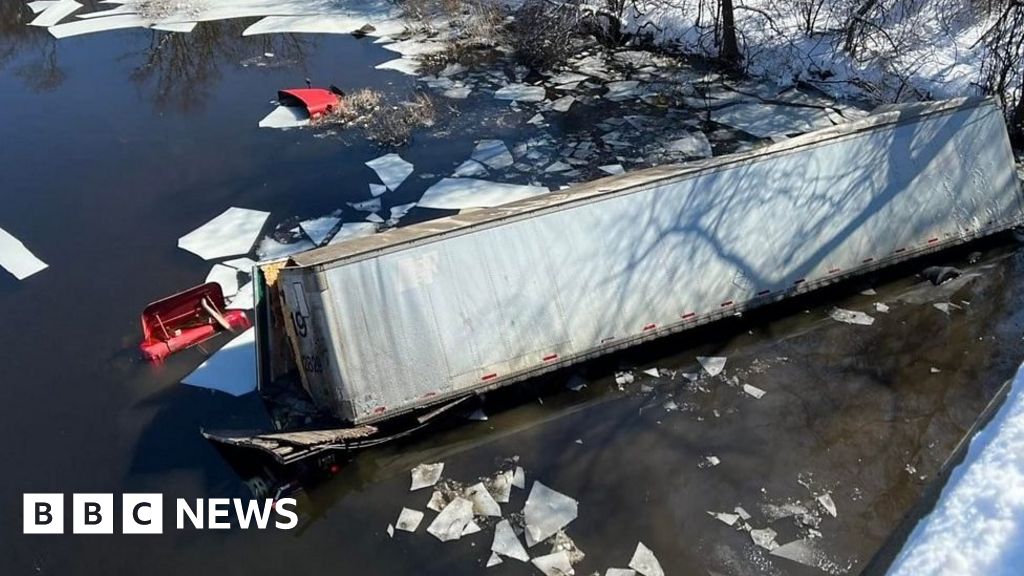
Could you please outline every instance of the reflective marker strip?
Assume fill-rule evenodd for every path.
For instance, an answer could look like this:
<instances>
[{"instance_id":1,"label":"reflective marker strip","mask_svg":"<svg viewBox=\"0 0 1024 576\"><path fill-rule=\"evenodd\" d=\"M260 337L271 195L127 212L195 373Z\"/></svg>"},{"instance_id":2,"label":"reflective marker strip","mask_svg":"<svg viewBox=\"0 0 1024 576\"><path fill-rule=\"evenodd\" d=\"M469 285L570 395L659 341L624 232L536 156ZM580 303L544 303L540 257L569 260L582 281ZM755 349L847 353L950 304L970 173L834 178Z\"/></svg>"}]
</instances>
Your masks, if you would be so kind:
<instances>
[{"instance_id":1,"label":"reflective marker strip","mask_svg":"<svg viewBox=\"0 0 1024 576\"><path fill-rule=\"evenodd\" d=\"M494 373L489 374L485 375L482 378L483 381L485 381L496 378L498 374Z\"/></svg>"},{"instance_id":2,"label":"reflective marker strip","mask_svg":"<svg viewBox=\"0 0 1024 576\"><path fill-rule=\"evenodd\" d=\"M558 354L548 354L542 358L542 361L546 361L545 362L554 360L558 358Z\"/></svg>"},{"instance_id":3,"label":"reflective marker strip","mask_svg":"<svg viewBox=\"0 0 1024 576\"><path fill-rule=\"evenodd\" d=\"M874 259L873 257L871 258L869 258L862 260L862 263L869 263L875 260Z\"/></svg>"},{"instance_id":4,"label":"reflective marker strip","mask_svg":"<svg viewBox=\"0 0 1024 576\"><path fill-rule=\"evenodd\" d=\"M727 307L733 305L733 301L731 300L724 302L719 306L722 307Z\"/></svg>"},{"instance_id":5,"label":"reflective marker strip","mask_svg":"<svg viewBox=\"0 0 1024 576\"><path fill-rule=\"evenodd\" d=\"M759 292L756 294L759 296L767 295L772 291L770 290L763 290Z\"/></svg>"},{"instance_id":6,"label":"reflective marker strip","mask_svg":"<svg viewBox=\"0 0 1024 576\"><path fill-rule=\"evenodd\" d=\"M796 285L798 285L806 281L802 278L797 280L793 283Z\"/></svg>"},{"instance_id":7,"label":"reflective marker strip","mask_svg":"<svg viewBox=\"0 0 1024 576\"><path fill-rule=\"evenodd\" d=\"M384 413L387 409L385 406L381 406L374 409L374 414L379 414Z\"/></svg>"},{"instance_id":8,"label":"reflective marker strip","mask_svg":"<svg viewBox=\"0 0 1024 576\"><path fill-rule=\"evenodd\" d=\"M900 248L895 250L892 252L895 254L901 253L907 250L906 248Z\"/></svg>"},{"instance_id":9,"label":"reflective marker strip","mask_svg":"<svg viewBox=\"0 0 1024 576\"><path fill-rule=\"evenodd\" d=\"M684 319L688 319L692 318L696 316L696 312L690 312L683 314L681 317Z\"/></svg>"},{"instance_id":10,"label":"reflective marker strip","mask_svg":"<svg viewBox=\"0 0 1024 576\"><path fill-rule=\"evenodd\" d=\"M935 243L939 241L939 238L935 237L937 238L932 238L928 240L929 245L930 244Z\"/></svg>"},{"instance_id":11,"label":"reflective marker strip","mask_svg":"<svg viewBox=\"0 0 1024 576\"><path fill-rule=\"evenodd\" d=\"M831 274L837 273L841 271L841 268L835 268L830 270L829 269L828 273Z\"/></svg>"},{"instance_id":12,"label":"reflective marker strip","mask_svg":"<svg viewBox=\"0 0 1024 576\"><path fill-rule=\"evenodd\" d=\"M643 331L648 331L653 329L656 328L656 324L652 323L650 324L648 324L643 327Z\"/></svg>"}]
</instances>

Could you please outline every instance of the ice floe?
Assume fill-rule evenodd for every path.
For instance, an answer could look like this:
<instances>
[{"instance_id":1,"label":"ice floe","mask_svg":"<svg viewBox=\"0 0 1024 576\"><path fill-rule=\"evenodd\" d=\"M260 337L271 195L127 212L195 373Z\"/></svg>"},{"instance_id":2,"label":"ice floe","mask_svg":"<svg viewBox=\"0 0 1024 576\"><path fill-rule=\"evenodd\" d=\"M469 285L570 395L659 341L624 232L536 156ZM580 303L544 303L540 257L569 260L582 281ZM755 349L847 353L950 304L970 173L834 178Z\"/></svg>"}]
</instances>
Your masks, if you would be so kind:
<instances>
[{"instance_id":1,"label":"ice floe","mask_svg":"<svg viewBox=\"0 0 1024 576\"><path fill-rule=\"evenodd\" d=\"M255 334L254 328L249 328L225 345L182 380L183 384L224 392L234 396L240 396L255 390L257 385Z\"/></svg>"},{"instance_id":2,"label":"ice floe","mask_svg":"<svg viewBox=\"0 0 1024 576\"><path fill-rule=\"evenodd\" d=\"M513 156L503 141L491 139L489 140L481 140L475 147L471 155L471 160L485 165L493 169L501 169L511 166L514 162Z\"/></svg>"},{"instance_id":3,"label":"ice floe","mask_svg":"<svg viewBox=\"0 0 1024 576\"><path fill-rule=\"evenodd\" d=\"M742 387L743 391L747 394L757 399L762 398L766 393L765 391L757 387L750 384L745 383Z\"/></svg>"},{"instance_id":4,"label":"ice floe","mask_svg":"<svg viewBox=\"0 0 1024 576\"><path fill-rule=\"evenodd\" d=\"M342 218L331 216L325 216L319 218L303 221L299 225L302 230L311 241L318 246L323 245L324 242L330 238L332 233L340 224Z\"/></svg>"},{"instance_id":5,"label":"ice floe","mask_svg":"<svg viewBox=\"0 0 1024 576\"><path fill-rule=\"evenodd\" d=\"M546 576L572 576L574 572L567 552L561 551L550 554L533 558L531 561L537 569L541 571Z\"/></svg>"},{"instance_id":6,"label":"ice floe","mask_svg":"<svg viewBox=\"0 0 1024 576\"><path fill-rule=\"evenodd\" d=\"M210 221L182 237L178 240L178 247L193 253L206 260L242 255L250 252L270 213L262 211L232 207Z\"/></svg>"},{"instance_id":7,"label":"ice floe","mask_svg":"<svg viewBox=\"0 0 1024 576\"><path fill-rule=\"evenodd\" d=\"M411 484L410 491L414 491L435 485L440 478L444 468L444 462L439 463L427 464L421 464L412 469L411 474Z\"/></svg>"},{"instance_id":8,"label":"ice floe","mask_svg":"<svg viewBox=\"0 0 1024 576\"><path fill-rule=\"evenodd\" d=\"M378 228L377 224L369 222L356 222L352 223L345 223L332 238L327 245L334 245L355 238L370 235L376 232Z\"/></svg>"},{"instance_id":9,"label":"ice floe","mask_svg":"<svg viewBox=\"0 0 1024 576\"><path fill-rule=\"evenodd\" d=\"M552 489L539 482L535 481L524 507L525 532L527 545L531 547L547 539L576 519L578 512L578 504L576 500Z\"/></svg>"},{"instance_id":10,"label":"ice floe","mask_svg":"<svg viewBox=\"0 0 1024 576\"><path fill-rule=\"evenodd\" d=\"M696 132L688 133L684 136L676 139L666 146L666 150L678 153L688 157L707 158L712 156L712 147L706 136L701 132Z\"/></svg>"},{"instance_id":11,"label":"ice floe","mask_svg":"<svg viewBox=\"0 0 1024 576\"><path fill-rule=\"evenodd\" d=\"M445 178L429 188L417 204L426 208L458 210L472 208L492 207L528 198L548 192L546 187L501 183L469 178Z\"/></svg>"},{"instance_id":12,"label":"ice floe","mask_svg":"<svg viewBox=\"0 0 1024 576\"><path fill-rule=\"evenodd\" d=\"M212 267L205 280L205 283L215 282L221 286L223 296L226 298L232 298L239 290L238 277L238 269L221 264L217 264Z\"/></svg>"},{"instance_id":13,"label":"ice floe","mask_svg":"<svg viewBox=\"0 0 1024 576\"><path fill-rule=\"evenodd\" d=\"M473 505L473 514L480 516L500 517L502 515L500 506L492 496L482 482L466 488L464 496L471 501Z\"/></svg>"},{"instance_id":14,"label":"ice floe","mask_svg":"<svg viewBox=\"0 0 1024 576\"><path fill-rule=\"evenodd\" d=\"M664 576L664 571L659 562L652 551L641 542L638 542L637 547L628 565L632 569L644 576Z\"/></svg>"},{"instance_id":15,"label":"ice floe","mask_svg":"<svg viewBox=\"0 0 1024 576\"><path fill-rule=\"evenodd\" d=\"M467 528L473 521L473 503L461 497L456 497L443 509L428 527L427 531L443 542L456 540L462 537Z\"/></svg>"},{"instance_id":16,"label":"ice floe","mask_svg":"<svg viewBox=\"0 0 1024 576\"><path fill-rule=\"evenodd\" d=\"M529 555L516 535L511 525L507 519L503 519L495 525L494 539L491 548L492 551L505 557L512 558L524 562L529 561Z\"/></svg>"},{"instance_id":17,"label":"ice floe","mask_svg":"<svg viewBox=\"0 0 1024 576\"><path fill-rule=\"evenodd\" d=\"M421 63L417 58L409 57L401 57L384 62L375 66L375 69L382 70L393 70L405 74L414 76L419 74Z\"/></svg>"},{"instance_id":18,"label":"ice floe","mask_svg":"<svg viewBox=\"0 0 1024 576\"><path fill-rule=\"evenodd\" d=\"M270 237L265 237L259 244L257 248L257 256L263 261L282 259L296 254L310 250L316 247L311 241L304 239L289 243L280 242Z\"/></svg>"},{"instance_id":19,"label":"ice floe","mask_svg":"<svg viewBox=\"0 0 1024 576\"><path fill-rule=\"evenodd\" d=\"M829 316L834 320L845 323L859 325L869 326L873 324L875 319L866 313L848 310L836 307L829 312Z\"/></svg>"},{"instance_id":20,"label":"ice floe","mask_svg":"<svg viewBox=\"0 0 1024 576\"><path fill-rule=\"evenodd\" d=\"M424 516L423 512L403 507L395 524L396 529L408 532L415 532L422 521Z\"/></svg>"},{"instance_id":21,"label":"ice floe","mask_svg":"<svg viewBox=\"0 0 1024 576\"><path fill-rule=\"evenodd\" d=\"M707 374L712 377L719 375L723 371L727 361L727 358L723 357L697 357L697 360Z\"/></svg>"},{"instance_id":22,"label":"ice floe","mask_svg":"<svg viewBox=\"0 0 1024 576\"><path fill-rule=\"evenodd\" d=\"M749 102L736 104L713 111L711 118L714 122L740 130L759 138L767 138L773 136L798 134L833 125L824 109L818 108L778 105Z\"/></svg>"},{"instance_id":23,"label":"ice floe","mask_svg":"<svg viewBox=\"0 0 1024 576\"><path fill-rule=\"evenodd\" d=\"M310 125L310 116L305 108L293 106L278 106L258 123L258 128L284 129L304 127Z\"/></svg>"},{"instance_id":24,"label":"ice floe","mask_svg":"<svg viewBox=\"0 0 1024 576\"><path fill-rule=\"evenodd\" d=\"M47 268L47 264L34 255L22 242L4 230L0 227L0 265L20 281Z\"/></svg>"},{"instance_id":25,"label":"ice floe","mask_svg":"<svg viewBox=\"0 0 1024 576\"><path fill-rule=\"evenodd\" d=\"M526 102L539 102L545 100L545 90L543 86L534 86L526 84L512 84L503 87L494 92L494 97L498 99Z\"/></svg>"},{"instance_id":26,"label":"ice floe","mask_svg":"<svg viewBox=\"0 0 1024 576\"><path fill-rule=\"evenodd\" d=\"M82 4L74 0L59 0L58 2L45 8L40 14L28 24L32 26L47 27L54 26L81 8ZM13 2L15 2L19 0L7 0Z\"/></svg>"},{"instance_id":27,"label":"ice floe","mask_svg":"<svg viewBox=\"0 0 1024 576\"><path fill-rule=\"evenodd\" d=\"M382 183L389 189L393 191L397 189L414 171L414 166L403 159L396 153L392 153L364 163L376 172Z\"/></svg>"},{"instance_id":28,"label":"ice floe","mask_svg":"<svg viewBox=\"0 0 1024 576\"><path fill-rule=\"evenodd\" d=\"M369 31L364 34L373 37L393 36L402 34L407 26L398 19L371 20L367 15L337 14L325 14L323 15L286 16L268 16L251 25L243 32L241 36L250 36L266 34L304 33L327 34L348 34L358 31L366 30L367 23L374 28Z\"/></svg>"}]
</instances>

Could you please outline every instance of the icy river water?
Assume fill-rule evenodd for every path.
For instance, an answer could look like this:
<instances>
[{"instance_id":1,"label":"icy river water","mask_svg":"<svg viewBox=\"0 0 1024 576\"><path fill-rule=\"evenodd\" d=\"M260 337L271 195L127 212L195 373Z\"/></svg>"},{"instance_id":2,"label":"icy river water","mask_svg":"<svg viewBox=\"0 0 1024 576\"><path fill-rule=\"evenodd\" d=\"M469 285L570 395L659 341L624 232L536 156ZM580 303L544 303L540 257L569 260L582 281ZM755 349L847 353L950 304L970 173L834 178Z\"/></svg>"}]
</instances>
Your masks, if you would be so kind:
<instances>
[{"instance_id":1,"label":"icy river water","mask_svg":"<svg viewBox=\"0 0 1024 576\"><path fill-rule=\"evenodd\" d=\"M203 357L194 349L157 368L138 359L139 313L147 303L203 280L210 264L176 247L178 238L233 205L269 211L272 223L320 216L366 197L373 174L363 163L389 151L352 135L256 129L278 88L312 82L408 95L416 79L372 66L394 57L369 41L346 36L275 36L240 39L243 23L207 24L188 35L161 40L150 31L123 31L56 42L42 29L27 28L19 1L0 4L0 226L27 244L50 268L21 282L0 272L0 427L0 574L196 574L528 574L532 568L511 560L485 570L492 536L487 531L445 544L423 533L385 533L403 506L423 510L430 491L409 493L409 469L422 462L446 462L445 475L466 481L490 474L514 456L529 476L579 500L579 517L567 530L587 556L575 569L579 575L626 565L638 541L651 548L669 574L817 574L820 570L768 555L746 532L708 515L743 508L756 528L773 527L782 543L810 529L779 509L795 502L814 509L815 496L830 493L837 515L817 513L813 524L830 573L858 573L881 547L1021 357L1023 262L1012 240L1003 239L937 258L973 274L937 288L916 278L917 264L585 366L579 371L588 385L575 393L563 387L570 374L558 374L487 402L488 421L464 422L341 460L337 474L300 492L298 530L165 531L164 536L22 536L22 493L162 493L171 498L251 497L250 489L229 462L199 434L201 428L266 427L266 416L256 395L235 398L177 384ZM434 129L419 132L399 152L417 167L407 186L385 197L385 207L415 201L431 183L466 158L479 138L523 139L531 130L521 118L494 114L494 100L470 98L445 109ZM698 389L677 375L697 371L696 356L727 356L725 378ZM827 316L832 305L869 312L877 319L871 327L838 323ZM582 108L551 128L565 135L593 123L595 111ZM727 381L733 375L765 392L757 399ZM636 381L620 388L614 374L632 369ZM982 251L980 262L966 263L969 250ZM515 492L510 507L519 507L526 494ZM955 303L946 313L932 304Z\"/></svg>"}]
</instances>

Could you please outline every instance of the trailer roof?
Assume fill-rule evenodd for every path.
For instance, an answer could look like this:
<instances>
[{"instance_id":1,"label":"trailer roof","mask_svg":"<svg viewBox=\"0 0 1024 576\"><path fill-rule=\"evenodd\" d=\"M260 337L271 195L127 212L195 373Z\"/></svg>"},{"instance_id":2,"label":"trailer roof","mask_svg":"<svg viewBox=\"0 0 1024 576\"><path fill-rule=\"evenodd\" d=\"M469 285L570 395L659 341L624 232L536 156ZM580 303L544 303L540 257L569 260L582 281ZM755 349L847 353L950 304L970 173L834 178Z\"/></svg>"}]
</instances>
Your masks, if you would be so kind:
<instances>
[{"instance_id":1,"label":"trailer roof","mask_svg":"<svg viewBox=\"0 0 1024 576\"><path fill-rule=\"evenodd\" d=\"M897 125L928 116L988 105L996 106L994 98L958 98L944 101L881 107L864 118L808 133L754 150L682 164L665 165L607 177L492 208L484 208L391 230L294 255L288 262L288 268L329 268L440 239L451 235L462 234L499 225L538 214L569 208L575 205L642 191L652 185L683 179L741 164L761 161L770 156L777 156L881 127Z\"/></svg>"}]
</instances>

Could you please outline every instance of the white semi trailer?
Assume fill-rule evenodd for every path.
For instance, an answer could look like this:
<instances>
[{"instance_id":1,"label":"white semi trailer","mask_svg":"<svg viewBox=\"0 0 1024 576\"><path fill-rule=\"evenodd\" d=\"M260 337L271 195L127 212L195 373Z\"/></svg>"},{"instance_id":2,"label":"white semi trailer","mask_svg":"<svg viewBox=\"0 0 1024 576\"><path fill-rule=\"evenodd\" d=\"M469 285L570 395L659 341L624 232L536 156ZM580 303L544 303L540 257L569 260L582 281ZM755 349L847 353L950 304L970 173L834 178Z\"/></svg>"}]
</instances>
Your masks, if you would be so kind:
<instances>
[{"instance_id":1,"label":"white semi trailer","mask_svg":"<svg viewBox=\"0 0 1024 576\"><path fill-rule=\"evenodd\" d=\"M995 102L985 99L961 99L901 107L744 153L627 173L498 207L451 216L299 254L274 269L266 294L277 296L273 309L285 331L302 384L318 406L355 428L501 386L698 325L1021 224L1024 212L1005 122Z\"/></svg>"}]
</instances>

